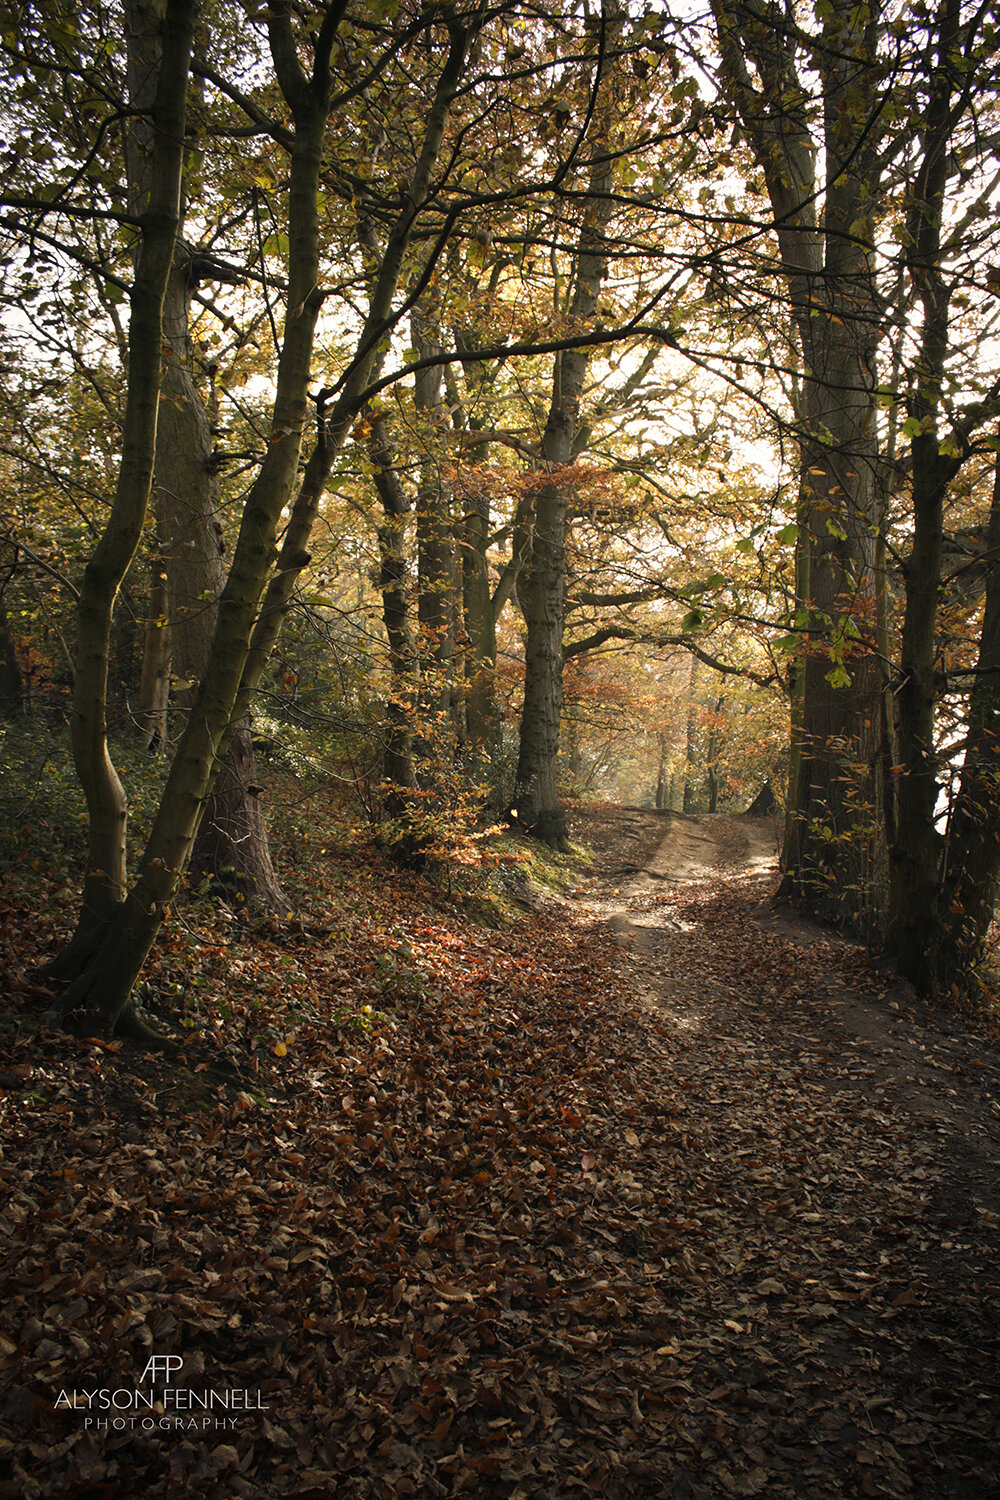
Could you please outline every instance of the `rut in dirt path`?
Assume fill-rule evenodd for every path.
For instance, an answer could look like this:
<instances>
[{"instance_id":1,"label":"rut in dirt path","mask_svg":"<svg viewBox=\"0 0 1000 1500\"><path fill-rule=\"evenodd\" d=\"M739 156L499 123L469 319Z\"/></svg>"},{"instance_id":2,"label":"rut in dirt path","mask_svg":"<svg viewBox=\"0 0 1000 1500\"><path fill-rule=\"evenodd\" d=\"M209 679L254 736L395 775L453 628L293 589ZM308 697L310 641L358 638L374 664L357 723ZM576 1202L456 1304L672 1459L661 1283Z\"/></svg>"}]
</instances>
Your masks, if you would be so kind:
<instances>
[{"instance_id":1,"label":"rut in dirt path","mask_svg":"<svg viewBox=\"0 0 1000 1500\"><path fill-rule=\"evenodd\" d=\"M581 830L612 872L589 882L580 899L620 937L622 981L643 995L652 1021L671 1040L661 1082L698 1188L673 1226L678 1270L689 1278L678 1345L696 1392L704 1379L687 1340L693 1323L703 1328L702 1359L728 1370L704 1399L717 1407L717 1430L734 1444L729 1468L715 1466L706 1494L970 1496L1000 1496L1000 1274L997 1227L1000 1210L1000 1069L994 1048L886 981L880 989L859 949L771 907L775 836L765 820L660 815L620 809L592 817Z\"/></svg>"}]
</instances>

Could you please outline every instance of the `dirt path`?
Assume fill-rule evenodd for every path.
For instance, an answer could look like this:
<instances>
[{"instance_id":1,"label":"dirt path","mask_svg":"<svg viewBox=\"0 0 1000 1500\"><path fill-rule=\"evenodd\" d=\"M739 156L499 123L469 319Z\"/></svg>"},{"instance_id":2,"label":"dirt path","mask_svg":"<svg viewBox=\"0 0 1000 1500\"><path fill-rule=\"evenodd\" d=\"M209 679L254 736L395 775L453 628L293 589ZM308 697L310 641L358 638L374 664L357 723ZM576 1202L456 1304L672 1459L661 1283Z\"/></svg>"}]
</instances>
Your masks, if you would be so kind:
<instances>
[{"instance_id":1,"label":"dirt path","mask_svg":"<svg viewBox=\"0 0 1000 1500\"><path fill-rule=\"evenodd\" d=\"M606 873L586 883L576 897L598 922L610 923L620 938L622 985L641 994L664 1048L661 1083L674 1135L697 1157L698 1196L677 1219L677 1275L685 1286L670 1347L689 1363L692 1396L677 1427L693 1444L690 1486L671 1493L824 1497L866 1495L1000 1497L1000 1061L994 1048L949 1017L922 1006L904 986L877 983L856 947L772 908L775 836L766 820L696 817L616 809L581 820L577 831L598 850ZM714 1389L705 1392L705 1362L719 1375Z\"/></svg>"}]
</instances>

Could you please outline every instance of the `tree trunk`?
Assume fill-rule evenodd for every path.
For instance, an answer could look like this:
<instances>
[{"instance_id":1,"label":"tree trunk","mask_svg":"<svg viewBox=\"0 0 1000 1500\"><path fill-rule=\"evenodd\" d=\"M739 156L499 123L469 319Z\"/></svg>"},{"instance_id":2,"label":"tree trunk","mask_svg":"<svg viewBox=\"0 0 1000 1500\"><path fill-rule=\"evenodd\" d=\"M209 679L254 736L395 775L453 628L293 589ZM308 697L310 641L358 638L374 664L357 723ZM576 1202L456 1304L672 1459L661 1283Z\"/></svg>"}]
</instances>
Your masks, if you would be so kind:
<instances>
[{"instance_id":1,"label":"tree trunk","mask_svg":"<svg viewBox=\"0 0 1000 1500\"><path fill-rule=\"evenodd\" d=\"M137 718L138 728L150 752L159 755L166 751L168 736L168 714L171 661L171 637L167 580L167 563L158 544L150 561L150 582L148 594L148 612L144 636L144 648Z\"/></svg>"},{"instance_id":2,"label":"tree trunk","mask_svg":"<svg viewBox=\"0 0 1000 1500\"><path fill-rule=\"evenodd\" d=\"M163 300L172 263L179 220L188 77L196 6L193 0L165 0L163 14L154 18L162 49L150 112L150 185L141 216L141 235L130 299L129 360L120 463L115 493L105 528L84 573L77 606L77 643L72 720L73 757L87 804L89 827L87 866L78 925L72 942L50 971L56 976L73 970L120 913L126 886L126 797L106 745L110 645L114 603L141 538L152 483L160 380ZM130 30L149 29L149 15L134 6L125 20Z\"/></svg>"},{"instance_id":3,"label":"tree trunk","mask_svg":"<svg viewBox=\"0 0 1000 1500\"><path fill-rule=\"evenodd\" d=\"M725 698L721 697L716 701L709 733L707 749L707 767L708 813L713 815L717 813L720 788L718 762L724 743L724 738L721 720L722 711L725 705Z\"/></svg>"},{"instance_id":4,"label":"tree trunk","mask_svg":"<svg viewBox=\"0 0 1000 1500\"><path fill-rule=\"evenodd\" d=\"M0 716L17 719L24 711L24 700L23 681L5 607L0 599Z\"/></svg>"},{"instance_id":5,"label":"tree trunk","mask_svg":"<svg viewBox=\"0 0 1000 1500\"><path fill-rule=\"evenodd\" d=\"M669 794L666 776L667 754L667 736L661 732L658 737L659 760L655 796L655 806L657 810L665 810L669 805Z\"/></svg>"},{"instance_id":6,"label":"tree trunk","mask_svg":"<svg viewBox=\"0 0 1000 1500\"><path fill-rule=\"evenodd\" d=\"M433 720L439 714L456 715L453 689L456 570L453 536L451 487L443 477L442 430L447 420L442 366L433 366L414 374L414 403L423 443L416 511L419 652L421 665L422 733L432 742L437 732ZM426 296L411 312L411 341L421 360L443 353L436 310Z\"/></svg>"},{"instance_id":7,"label":"tree trunk","mask_svg":"<svg viewBox=\"0 0 1000 1500\"><path fill-rule=\"evenodd\" d=\"M386 709L387 725L383 772L387 784L386 811L399 829L393 845L402 864L412 866L421 864L421 839L413 824L414 794L417 784L413 751L413 729L419 693L418 660L411 627L405 530L410 501L396 469L384 419L378 418L372 423L368 454L375 471L374 482L382 504L385 521L378 528L383 621L389 649L390 683Z\"/></svg>"},{"instance_id":8,"label":"tree trunk","mask_svg":"<svg viewBox=\"0 0 1000 1500\"><path fill-rule=\"evenodd\" d=\"M289 912L290 904L279 889L271 861L269 841L260 803L262 789L258 784L250 716L245 716L236 727L203 813L191 855L190 870L193 881L210 878L242 905L250 903L272 912Z\"/></svg>"},{"instance_id":9,"label":"tree trunk","mask_svg":"<svg viewBox=\"0 0 1000 1500\"><path fill-rule=\"evenodd\" d=\"M466 727L469 743L492 756L498 747L499 718L495 690L495 676L497 659L496 614L492 604L487 552L490 524L490 504L488 494L474 493L466 497L463 521L462 582L464 630L468 641L466 657Z\"/></svg>"},{"instance_id":10,"label":"tree trunk","mask_svg":"<svg viewBox=\"0 0 1000 1500\"><path fill-rule=\"evenodd\" d=\"M876 657L879 574L874 563L883 507L877 484L875 368L883 321L875 285L871 222L879 180L877 115L858 117L857 100L875 100L879 75L879 19L850 0L829 0L815 45L809 47L764 0L738 5L712 0L723 68L767 185L802 373L798 410L801 466L796 608L808 629L808 649L793 687L791 760L782 895L797 898L816 914L860 926L870 919L869 852L861 827L876 813L881 681ZM820 106L799 76L798 59L821 76ZM826 182L818 180L815 163L821 147ZM817 110L823 124L821 141L812 135Z\"/></svg>"},{"instance_id":11,"label":"tree trunk","mask_svg":"<svg viewBox=\"0 0 1000 1500\"><path fill-rule=\"evenodd\" d=\"M939 877L943 841L934 823L939 787L935 741L937 618L941 584L944 497L957 465L941 454L937 428L948 349L949 291L941 266L941 239L953 121L951 109L953 62L959 19L958 0L945 0L940 17L939 55L921 137L922 161L910 190L908 268L923 311L920 357L909 415L921 428L911 441L912 469L913 545L903 568L906 594L900 666L895 692L899 764L903 768L896 785L894 837L891 844L888 944L901 973L923 994L935 989L938 965L936 949L941 928Z\"/></svg>"},{"instance_id":12,"label":"tree trunk","mask_svg":"<svg viewBox=\"0 0 1000 1500\"><path fill-rule=\"evenodd\" d=\"M557 763L562 702L563 642L565 616L567 523L569 496L559 470L572 463L579 426L581 398L589 362L588 349L570 349L555 355L550 407L541 446L547 479L536 494L530 548L517 588L525 623L525 684L512 815L518 826L557 848L568 848L565 819L557 793ZM613 153L609 147L613 105L607 97L614 81L599 81L605 93L600 126L590 136L596 158L589 172L589 197L574 259L575 286L566 315L569 328L588 328L596 313L607 268L606 232L613 213Z\"/></svg>"},{"instance_id":13,"label":"tree trunk","mask_svg":"<svg viewBox=\"0 0 1000 1500\"><path fill-rule=\"evenodd\" d=\"M488 551L491 526L491 498L488 483L475 484L475 472L489 460L489 444L484 441L472 451L471 476L466 473L460 538L462 621L464 653L465 733L474 756L489 763L499 754L501 725L496 695L497 621L510 592L509 588L494 602L491 591ZM463 405L455 388L447 390L456 428L477 433L486 425L482 407L494 378L487 363L470 358L461 361L468 401ZM453 330L456 351L471 355L484 341L484 330L477 326L474 337L467 327Z\"/></svg>"},{"instance_id":14,"label":"tree trunk","mask_svg":"<svg viewBox=\"0 0 1000 1500\"><path fill-rule=\"evenodd\" d=\"M190 255L179 256L169 281L164 308L164 336L169 353L164 366L155 478L158 510L167 539L167 568L173 673L184 685L178 692L180 706L189 708L207 664L213 638L217 606L226 578L222 501L211 418L198 389L190 333L192 266ZM232 732L214 788L205 809L190 859L194 878L212 877L242 903L251 904L273 913L287 913L291 908L275 877L271 859L249 713L243 714Z\"/></svg>"},{"instance_id":15,"label":"tree trunk","mask_svg":"<svg viewBox=\"0 0 1000 1500\"><path fill-rule=\"evenodd\" d=\"M115 776L119 805L94 803L90 824L103 835L98 942L86 951L82 970L61 998L64 1011L77 1014L85 1024L111 1031L131 1025L130 994L182 873L217 769L219 746L232 719L254 619L272 556L277 525L294 486L305 419L315 322L318 311L318 192L327 96L322 78L309 87L299 65L289 21L280 17L270 23L276 68L294 94L295 134L291 157L289 243L289 307L273 412L272 440L246 503L232 567L220 600L211 651L168 776L137 878L124 903L124 795ZM91 637L97 634L89 616L92 574L107 588L103 554L109 550L124 572L140 536L152 478L160 372L161 316L166 284L172 270L179 217L191 13L185 0L169 0L156 101L169 89L170 116L155 117L150 202L170 201L172 216L163 209L155 216L158 278L155 303L143 323L131 321L127 415L141 371L146 420L141 432L142 495L133 479L129 488L128 530L116 523L115 509L87 572L80 608L82 648L79 654L86 686L85 707L103 717L106 664L100 680L90 681ZM171 7L182 7L187 27L182 50L169 23ZM143 287L151 236L147 235L140 251L133 302ZM93 727L77 706L76 740L93 739ZM118 834L113 879L108 875L110 833ZM85 897L86 908L93 911L92 876ZM125 474L130 456L126 446L121 469ZM132 545L124 558L123 533ZM90 761L78 754L90 775Z\"/></svg>"},{"instance_id":16,"label":"tree trunk","mask_svg":"<svg viewBox=\"0 0 1000 1500\"><path fill-rule=\"evenodd\" d=\"M947 865L940 898L941 938L936 956L937 980L946 989L976 991L975 966L981 961L995 910L1000 879L1000 561L1000 461L995 476L989 531L989 555L991 562L987 580L984 618L971 696L968 738L959 790L949 823L947 843Z\"/></svg>"}]
</instances>

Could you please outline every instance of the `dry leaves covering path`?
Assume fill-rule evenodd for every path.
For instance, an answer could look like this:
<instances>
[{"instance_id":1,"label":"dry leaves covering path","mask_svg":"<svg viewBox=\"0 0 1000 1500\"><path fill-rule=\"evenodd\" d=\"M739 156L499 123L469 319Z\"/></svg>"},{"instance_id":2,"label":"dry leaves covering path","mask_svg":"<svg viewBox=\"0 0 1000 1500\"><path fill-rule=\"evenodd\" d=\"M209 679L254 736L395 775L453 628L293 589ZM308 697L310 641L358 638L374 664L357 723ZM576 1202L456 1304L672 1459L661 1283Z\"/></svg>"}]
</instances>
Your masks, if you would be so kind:
<instances>
[{"instance_id":1,"label":"dry leaves covering path","mask_svg":"<svg viewBox=\"0 0 1000 1500\"><path fill-rule=\"evenodd\" d=\"M996 1049L952 1019L929 1011L902 985L876 987L859 950L768 906L776 838L767 820L651 816L624 810L602 820L619 861L617 890L595 881L595 898L626 946L625 977L638 976L653 1017L667 1019L660 1074L678 1132L685 1132L684 1209L666 1229L678 1323L670 1339L690 1396L676 1424L680 1442L714 1458L710 1472L692 1473L692 1494L713 1495L990 1497L1000 1495L1000 1195L1000 1076Z\"/></svg>"},{"instance_id":2,"label":"dry leaves covering path","mask_svg":"<svg viewBox=\"0 0 1000 1500\"><path fill-rule=\"evenodd\" d=\"M240 991L249 946L235 935L217 960L233 1016L215 1035L251 1091L214 1084L201 1034L185 1093L142 1058L6 1023L3 1234L8 1252L0 1305L0 1497L80 1496L533 1497L854 1497L997 1497L1000 1416L997 1245L1000 1070L991 1044L876 981L854 949L769 911L771 838L766 824L606 810L580 822L606 873L499 936L433 904L420 882L398 882L380 898L366 870L325 931L258 937L251 957L281 976L270 1011ZM174 1358L158 1407L126 1409L151 1356ZM340 1020L345 992L379 1007L387 1018L353 1039ZM286 1047L273 1039L292 991L303 996ZM121 1393L110 1411L100 1411L100 1389ZM204 1415L206 1392L231 1402Z\"/></svg>"}]
</instances>

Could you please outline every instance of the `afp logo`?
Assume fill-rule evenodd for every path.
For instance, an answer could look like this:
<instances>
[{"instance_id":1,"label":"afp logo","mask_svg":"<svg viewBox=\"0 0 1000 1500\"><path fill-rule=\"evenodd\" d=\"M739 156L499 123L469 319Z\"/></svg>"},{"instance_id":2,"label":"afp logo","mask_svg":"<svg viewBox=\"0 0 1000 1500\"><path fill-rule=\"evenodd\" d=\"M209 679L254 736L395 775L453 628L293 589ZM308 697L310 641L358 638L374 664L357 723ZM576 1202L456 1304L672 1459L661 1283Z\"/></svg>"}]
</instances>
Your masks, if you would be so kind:
<instances>
[{"instance_id":1,"label":"afp logo","mask_svg":"<svg viewBox=\"0 0 1000 1500\"><path fill-rule=\"evenodd\" d=\"M162 1383L169 1386L172 1382L172 1377L180 1372L183 1367L184 1362L182 1357L178 1355L152 1355L148 1360L140 1378L141 1383L148 1381L156 1383L158 1375L162 1377Z\"/></svg>"}]
</instances>

